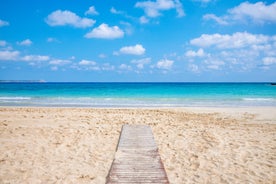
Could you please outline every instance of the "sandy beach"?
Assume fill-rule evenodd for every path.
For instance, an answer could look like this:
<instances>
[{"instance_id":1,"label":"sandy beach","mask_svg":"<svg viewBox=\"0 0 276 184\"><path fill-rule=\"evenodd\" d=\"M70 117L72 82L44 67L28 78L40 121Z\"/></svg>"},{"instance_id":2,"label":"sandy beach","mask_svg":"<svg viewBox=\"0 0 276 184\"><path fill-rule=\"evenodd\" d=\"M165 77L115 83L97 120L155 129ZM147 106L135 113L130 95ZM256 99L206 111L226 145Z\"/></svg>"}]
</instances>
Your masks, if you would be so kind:
<instances>
[{"instance_id":1,"label":"sandy beach","mask_svg":"<svg viewBox=\"0 0 276 184\"><path fill-rule=\"evenodd\" d=\"M146 124L151 126L162 159L170 181L174 184L187 183L276 183L276 107L224 108L184 108L150 109L143 108L137 109L133 108L129 109L61 108L0 107L0 183L88 183L103 184L115 155L116 148L122 124Z\"/></svg>"}]
</instances>

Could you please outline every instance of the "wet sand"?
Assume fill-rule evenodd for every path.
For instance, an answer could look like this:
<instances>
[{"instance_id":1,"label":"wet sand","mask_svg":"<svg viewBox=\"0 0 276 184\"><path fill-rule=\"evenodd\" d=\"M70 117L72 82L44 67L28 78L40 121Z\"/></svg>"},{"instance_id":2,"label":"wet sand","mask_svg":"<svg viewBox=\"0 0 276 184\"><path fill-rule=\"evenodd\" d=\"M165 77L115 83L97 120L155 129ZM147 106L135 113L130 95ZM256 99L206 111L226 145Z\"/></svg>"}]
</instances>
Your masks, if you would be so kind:
<instances>
[{"instance_id":1,"label":"wet sand","mask_svg":"<svg viewBox=\"0 0 276 184\"><path fill-rule=\"evenodd\" d=\"M135 109L119 109L67 108L38 108L0 107L0 183L93 183L97 184L104 183L114 156L122 124L145 124L151 126L164 165L171 183L276 183L276 107L224 108L199 108Z\"/></svg>"}]
</instances>

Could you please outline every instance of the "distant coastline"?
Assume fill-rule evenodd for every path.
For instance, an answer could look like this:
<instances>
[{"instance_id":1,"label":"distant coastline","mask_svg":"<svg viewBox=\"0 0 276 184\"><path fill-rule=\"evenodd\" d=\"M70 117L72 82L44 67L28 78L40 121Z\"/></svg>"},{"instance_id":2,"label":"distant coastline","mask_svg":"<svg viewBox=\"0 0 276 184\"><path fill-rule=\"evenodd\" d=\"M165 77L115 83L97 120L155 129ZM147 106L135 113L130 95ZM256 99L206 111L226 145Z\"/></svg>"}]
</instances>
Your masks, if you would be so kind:
<instances>
[{"instance_id":1,"label":"distant coastline","mask_svg":"<svg viewBox=\"0 0 276 184\"><path fill-rule=\"evenodd\" d=\"M134 82L114 81L110 82L106 81L83 81L85 82L79 81L55 81L37 80L0 80L0 83L56 83L67 84L65 83L72 84L95 84L263 84L276 85L276 82L267 81L259 82L249 82L245 81L241 82L218 82L204 82L200 81L192 82L176 82L172 81L170 82L148 81Z\"/></svg>"},{"instance_id":2,"label":"distant coastline","mask_svg":"<svg viewBox=\"0 0 276 184\"><path fill-rule=\"evenodd\" d=\"M0 80L0 83L44 83L47 81L43 80Z\"/></svg>"}]
</instances>

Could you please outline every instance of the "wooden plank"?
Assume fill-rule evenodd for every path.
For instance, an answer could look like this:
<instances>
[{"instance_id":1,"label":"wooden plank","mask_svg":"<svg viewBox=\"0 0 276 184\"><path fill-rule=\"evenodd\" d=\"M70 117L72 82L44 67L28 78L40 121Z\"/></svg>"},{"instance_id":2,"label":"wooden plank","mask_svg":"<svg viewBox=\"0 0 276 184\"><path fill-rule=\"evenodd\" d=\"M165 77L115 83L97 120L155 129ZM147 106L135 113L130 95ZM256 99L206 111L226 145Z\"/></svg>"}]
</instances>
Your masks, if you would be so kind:
<instances>
[{"instance_id":1,"label":"wooden plank","mask_svg":"<svg viewBox=\"0 0 276 184\"><path fill-rule=\"evenodd\" d=\"M168 184L169 182L162 161L158 152L158 148L155 143L153 135L150 127L145 125L123 125L122 129L114 160L112 164L111 168L107 177L107 184L118 184L129 183L133 184L142 183L151 183Z\"/></svg>"}]
</instances>

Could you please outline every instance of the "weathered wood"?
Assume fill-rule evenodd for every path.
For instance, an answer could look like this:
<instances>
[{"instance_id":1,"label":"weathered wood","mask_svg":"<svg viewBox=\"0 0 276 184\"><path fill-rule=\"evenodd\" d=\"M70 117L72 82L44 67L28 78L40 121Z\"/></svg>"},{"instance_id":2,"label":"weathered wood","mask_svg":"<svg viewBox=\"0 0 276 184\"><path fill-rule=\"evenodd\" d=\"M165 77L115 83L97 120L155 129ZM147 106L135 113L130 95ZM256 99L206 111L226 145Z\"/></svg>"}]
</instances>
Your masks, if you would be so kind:
<instances>
[{"instance_id":1,"label":"weathered wood","mask_svg":"<svg viewBox=\"0 0 276 184\"><path fill-rule=\"evenodd\" d=\"M122 129L114 160L112 164L111 168L107 177L107 184L133 183L151 183L168 184L169 182L162 161L158 152L158 148L155 143L153 135L150 127L143 125L123 125Z\"/></svg>"}]
</instances>

